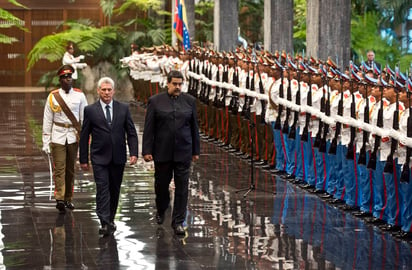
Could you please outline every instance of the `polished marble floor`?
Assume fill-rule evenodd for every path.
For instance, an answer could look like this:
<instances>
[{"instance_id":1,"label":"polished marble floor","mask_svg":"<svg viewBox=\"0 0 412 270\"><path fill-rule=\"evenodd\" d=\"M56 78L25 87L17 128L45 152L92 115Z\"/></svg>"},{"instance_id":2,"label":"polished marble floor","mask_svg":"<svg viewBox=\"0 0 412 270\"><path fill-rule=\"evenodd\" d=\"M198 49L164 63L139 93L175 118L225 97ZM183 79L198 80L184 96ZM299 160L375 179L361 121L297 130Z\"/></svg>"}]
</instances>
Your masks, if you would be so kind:
<instances>
[{"instance_id":1,"label":"polished marble floor","mask_svg":"<svg viewBox=\"0 0 412 270\"><path fill-rule=\"evenodd\" d=\"M188 230L185 237L176 237L173 233L168 216L162 226L157 225L154 219L153 165L140 159L137 165L126 167L118 213L116 218L117 230L112 237L99 237L98 232L99 225L95 212L95 188L92 175L77 171L75 190L76 209L63 215L57 213L54 200L50 198L50 181L48 159L40 150L39 142L45 93L1 93L0 98L0 262L1 269L224 269L412 269L412 245L408 242L398 240L391 235L323 201L319 197L259 168L254 168L252 173L248 162L228 153L211 143L202 141L200 160L193 165L190 184L190 194L187 221ZM140 139L142 134L144 113L144 108L132 104L131 108ZM250 187L252 175L257 188L245 196L245 189Z\"/></svg>"}]
</instances>

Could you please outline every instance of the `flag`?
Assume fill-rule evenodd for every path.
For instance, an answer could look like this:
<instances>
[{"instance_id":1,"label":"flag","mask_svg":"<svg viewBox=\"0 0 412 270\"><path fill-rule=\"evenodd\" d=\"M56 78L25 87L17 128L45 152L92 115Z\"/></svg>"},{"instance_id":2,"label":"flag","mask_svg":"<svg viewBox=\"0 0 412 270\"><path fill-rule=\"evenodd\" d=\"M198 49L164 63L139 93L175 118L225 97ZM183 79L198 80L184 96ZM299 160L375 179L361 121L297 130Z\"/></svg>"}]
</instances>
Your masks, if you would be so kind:
<instances>
[{"instance_id":1,"label":"flag","mask_svg":"<svg viewBox=\"0 0 412 270\"><path fill-rule=\"evenodd\" d=\"M175 32L178 39L182 42L183 48L185 51L191 48L189 33L187 26L188 26L187 22L186 9L184 2L184 0L175 0L175 12L174 17L173 28Z\"/></svg>"}]
</instances>

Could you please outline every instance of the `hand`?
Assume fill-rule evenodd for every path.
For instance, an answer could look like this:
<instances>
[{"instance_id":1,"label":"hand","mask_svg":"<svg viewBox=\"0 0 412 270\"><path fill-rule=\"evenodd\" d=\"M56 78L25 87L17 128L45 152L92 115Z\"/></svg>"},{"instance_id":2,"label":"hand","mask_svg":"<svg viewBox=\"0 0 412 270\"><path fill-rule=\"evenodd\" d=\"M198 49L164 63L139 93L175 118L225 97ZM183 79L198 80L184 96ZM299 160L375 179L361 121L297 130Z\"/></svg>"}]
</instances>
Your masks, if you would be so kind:
<instances>
[{"instance_id":1,"label":"hand","mask_svg":"<svg viewBox=\"0 0 412 270\"><path fill-rule=\"evenodd\" d=\"M89 164L87 163L81 163L80 166L82 170L87 171L89 170Z\"/></svg>"},{"instance_id":2,"label":"hand","mask_svg":"<svg viewBox=\"0 0 412 270\"><path fill-rule=\"evenodd\" d=\"M148 154L146 155L143 156L143 157L146 162L153 161L153 159L152 155Z\"/></svg>"},{"instance_id":3,"label":"hand","mask_svg":"<svg viewBox=\"0 0 412 270\"><path fill-rule=\"evenodd\" d=\"M130 165L133 165L137 163L137 158L138 160L137 156L131 156L130 159Z\"/></svg>"},{"instance_id":4,"label":"hand","mask_svg":"<svg viewBox=\"0 0 412 270\"><path fill-rule=\"evenodd\" d=\"M193 155L192 158L193 163L194 162L198 160L199 160L199 155Z\"/></svg>"},{"instance_id":5,"label":"hand","mask_svg":"<svg viewBox=\"0 0 412 270\"><path fill-rule=\"evenodd\" d=\"M50 154L51 153L49 145L44 145L42 149L42 151L46 153L46 154Z\"/></svg>"},{"instance_id":6,"label":"hand","mask_svg":"<svg viewBox=\"0 0 412 270\"><path fill-rule=\"evenodd\" d=\"M80 55L78 58L81 60L82 60L86 57L84 55Z\"/></svg>"}]
</instances>

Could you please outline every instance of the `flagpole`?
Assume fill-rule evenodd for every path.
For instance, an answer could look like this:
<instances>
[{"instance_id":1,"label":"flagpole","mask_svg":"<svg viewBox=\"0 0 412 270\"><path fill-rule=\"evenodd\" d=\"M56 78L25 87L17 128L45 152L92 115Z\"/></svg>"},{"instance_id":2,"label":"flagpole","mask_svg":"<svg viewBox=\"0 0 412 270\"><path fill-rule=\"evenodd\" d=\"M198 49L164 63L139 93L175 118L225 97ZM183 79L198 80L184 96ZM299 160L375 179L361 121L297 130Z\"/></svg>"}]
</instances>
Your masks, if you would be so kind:
<instances>
[{"instance_id":1,"label":"flagpole","mask_svg":"<svg viewBox=\"0 0 412 270\"><path fill-rule=\"evenodd\" d=\"M176 34L174 30L175 17L176 7L176 0L170 0L171 2L172 10L171 14L172 14L171 26L172 30L172 42L171 46L173 47L176 43L177 42L177 38Z\"/></svg>"}]
</instances>

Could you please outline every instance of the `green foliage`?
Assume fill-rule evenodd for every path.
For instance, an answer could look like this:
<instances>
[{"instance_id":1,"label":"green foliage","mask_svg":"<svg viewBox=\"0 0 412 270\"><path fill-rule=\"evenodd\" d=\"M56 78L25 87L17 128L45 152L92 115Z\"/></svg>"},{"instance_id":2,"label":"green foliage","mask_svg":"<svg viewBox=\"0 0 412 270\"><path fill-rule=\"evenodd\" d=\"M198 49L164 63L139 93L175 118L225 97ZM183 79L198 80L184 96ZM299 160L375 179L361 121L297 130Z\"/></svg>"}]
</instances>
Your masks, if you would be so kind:
<instances>
[{"instance_id":1,"label":"green foliage","mask_svg":"<svg viewBox=\"0 0 412 270\"><path fill-rule=\"evenodd\" d=\"M294 5L294 18L293 35L294 51L297 52L301 52L306 49L306 0L295 0L293 1Z\"/></svg>"},{"instance_id":2,"label":"green foliage","mask_svg":"<svg viewBox=\"0 0 412 270\"><path fill-rule=\"evenodd\" d=\"M38 60L45 59L51 62L60 60L65 51L65 47L69 41L76 44L80 51L84 53L97 51L104 43L118 39L122 32L120 28L113 26L108 26L99 28L75 22L69 22L65 24L72 27L67 30L44 37L38 41L28 55L29 60L27 70L31 69Z\"/></svg>"},{"instance_id":3,"label":"green foliage","mask_svg":"<svg viewBox=\"0 0 412 270\"><path fill-rule=\"evenodd\" d=\"M159 11L161 8L162 1L156 0L125 0L119 8L114 11L120 14L124 13L127 10L132 9L144 11L147 11L151 9L155 11Z\"/></svg>"},{"instance_id":4,"label":"green foliage","mask_svg":"<svg viewBox=\"0 0 412 270\"><path fill-rule=\"evenodd\" d=\"M367 51L371 49L375 51L376 60L382 64L388 63L391 65L395 64L399 59L401 55L398 42L390 37L382 37L378 27L378 22L380 19L380 15L375 12L366 12L363 16L357 15L352 16L351 27L351 44L355 62L359 62L362 60L362 56L366 56Z\"/></svg>"},{"instance_id":5,"label":"green foliage","mask_svg":"<svg viewBox=\"0 0 412 270\"><path fill-rule=\"evenodd\" d=\"M0 20L3 22L0 24L0 28L6 29L14 27L18 28L18 29L23 31L28 32L28 29L23 26L24 25L24 21L5 10L1 8L0 9ZM11 37L4 34L0 33L0 44L11 44L18 41L15 37ZM21 4L14 0L9 0L9 2L16 6L23 7L21 8L26 8L25 6Z\"/></svg>"},{"instance_id":6,"label":"green foliage","mask_svg":"<svg viewBox=\"0 0 412 270\"><path fill-rule=\"evenodd\" d=\"M205 43L205 42L213 40L213 26L214 28L213 20L214 6L214 2L209 0L200 0L195 6L195 28L196 26L195 36L194 40L200 43Z\"/></svg>"},{"instance_id":7,"label":"green foliage","mask_svg":"<svg viewBox=\"0 0 412 270\"><path fill-rule=\"evenodd\" d=\"M241 36L245 37L245 39L253 43L255 43L263 40L263 29L264 7L264 0L240 0L239 22L239 26L241 30Z\"/></svg>"}]
</instances>

